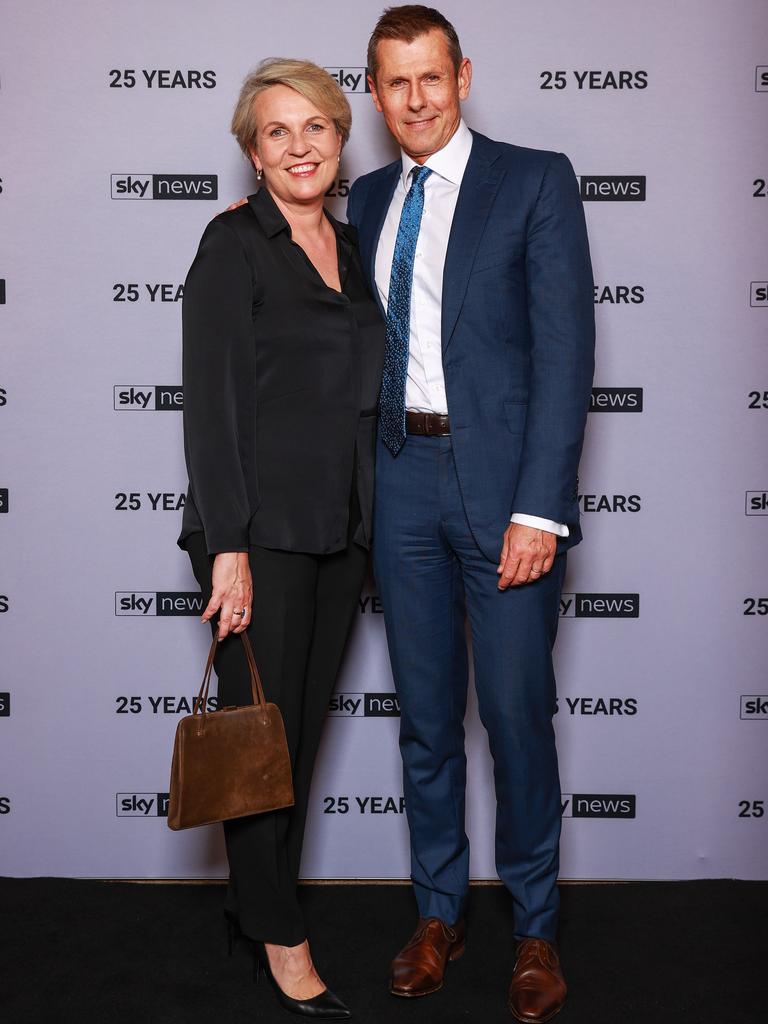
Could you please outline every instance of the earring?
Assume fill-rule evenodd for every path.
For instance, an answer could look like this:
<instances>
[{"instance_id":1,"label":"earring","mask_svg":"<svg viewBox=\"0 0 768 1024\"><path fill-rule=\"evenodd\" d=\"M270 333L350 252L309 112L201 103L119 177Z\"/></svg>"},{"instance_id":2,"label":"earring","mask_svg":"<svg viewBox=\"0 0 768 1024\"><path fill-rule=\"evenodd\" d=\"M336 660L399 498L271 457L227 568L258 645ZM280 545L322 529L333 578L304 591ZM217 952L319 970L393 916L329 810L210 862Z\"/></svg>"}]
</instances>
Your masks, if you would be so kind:
<instances>
[{"instance_id":1,"label":"earring","mask_svg":"<svg viewBox=\"0 0 768 1024\"><path fill-rule=\"evenodd\" d=\"M263 171L261 168L257 168L256 171L256 176L258 181L261 181L263 176Z\"/></svg>"}]
</instances>

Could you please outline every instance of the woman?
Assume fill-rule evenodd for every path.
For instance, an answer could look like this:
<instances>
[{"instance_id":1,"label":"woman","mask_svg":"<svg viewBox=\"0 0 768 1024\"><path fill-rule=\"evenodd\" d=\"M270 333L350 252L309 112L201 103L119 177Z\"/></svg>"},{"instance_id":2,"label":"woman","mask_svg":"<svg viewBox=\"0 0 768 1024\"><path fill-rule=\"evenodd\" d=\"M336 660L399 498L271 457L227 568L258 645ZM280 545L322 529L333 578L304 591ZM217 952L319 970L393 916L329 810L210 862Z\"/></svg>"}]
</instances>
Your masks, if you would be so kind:
<instances>
[{"instance_id":1,"label":"woman","mask_svg":"<svg viewBox=\"0 0 768 1024\"><path fill-rule=\"evenodd\" d=\"M361 588L370 544L375 414L383 356L384 326L365 285L353 231L323 210L324 195L334 180L351 124L350 105L333 79L321 68L299 60L267 60L246 78L233 116L232 130L263 186L239 209L222 213L208 225L184 287L184 430L189 489L179 544L187 550L207 604L202 621L211 621L220 641L215 663L221 705L251 704L249 677L241 643L233 634L248 630L268 698L282 710L293 768L295 805L290 809L224 822L230 878L225 911L230 924L252 940L282 1004L298 1014L327 1018L349 1017L349 1010L324 985L313 966L296 889L312 771L324 719Z\"/></svg>"}]
</instances>

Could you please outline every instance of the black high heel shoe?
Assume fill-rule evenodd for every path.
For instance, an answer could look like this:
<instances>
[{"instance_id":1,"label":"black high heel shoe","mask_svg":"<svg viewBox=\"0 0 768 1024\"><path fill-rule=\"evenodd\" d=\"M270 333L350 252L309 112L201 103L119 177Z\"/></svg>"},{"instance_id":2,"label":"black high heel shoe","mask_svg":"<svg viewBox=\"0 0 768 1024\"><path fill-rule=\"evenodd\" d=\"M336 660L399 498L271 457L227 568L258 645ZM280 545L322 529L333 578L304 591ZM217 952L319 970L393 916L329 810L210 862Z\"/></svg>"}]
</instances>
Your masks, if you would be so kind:
<instances>
[{"instance_id":1,"label":"black high heel shoe","mask_svg":"<svg viewBox=\"0 0 768 1024\"><path fill-rule=\"evenodd\" d=\"M291 998L281 989L272 972L266 950L263 942L254 941L256 981L262 972L268 978L279 1002L285 1009L297 1015L318 1020L336 1020L349 1019L352 1015L348 1007L328 989L310 999L300 1000Z\"/></svg>"}]
</instances>

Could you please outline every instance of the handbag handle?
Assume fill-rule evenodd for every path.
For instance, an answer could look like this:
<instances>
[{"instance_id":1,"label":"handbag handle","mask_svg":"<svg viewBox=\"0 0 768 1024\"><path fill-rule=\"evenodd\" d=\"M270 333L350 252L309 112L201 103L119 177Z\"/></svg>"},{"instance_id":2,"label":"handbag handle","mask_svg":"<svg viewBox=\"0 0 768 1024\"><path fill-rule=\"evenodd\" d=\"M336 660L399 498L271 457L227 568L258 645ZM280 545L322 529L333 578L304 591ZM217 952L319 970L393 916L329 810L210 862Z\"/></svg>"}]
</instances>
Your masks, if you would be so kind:
<instances>
[{"instance_id":1,"label":"handbag handle","mask_svg":"<svg viewBox=\"0 0 768 1024\"><path fill-rule=\"evenodd\" d=\"M266 702L262 683L250 642L246 632L242 632L240 636L242 640L250 676L253 704L264 706ZM202 713L202 709L207 706L208 694L218 640L216 634L214 636L207 660L203 679L197 700L193 708L193 714Z\"/></svg>"}]
</instances>

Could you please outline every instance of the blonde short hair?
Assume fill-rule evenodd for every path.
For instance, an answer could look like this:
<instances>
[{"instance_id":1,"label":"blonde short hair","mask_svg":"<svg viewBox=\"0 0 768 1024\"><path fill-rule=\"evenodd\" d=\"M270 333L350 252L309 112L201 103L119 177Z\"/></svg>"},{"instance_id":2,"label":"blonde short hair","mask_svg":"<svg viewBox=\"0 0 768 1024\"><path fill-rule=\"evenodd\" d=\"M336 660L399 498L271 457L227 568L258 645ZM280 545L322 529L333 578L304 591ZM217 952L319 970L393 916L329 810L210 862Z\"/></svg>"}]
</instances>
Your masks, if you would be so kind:
<instances>
[{"instance_id":1,"label":"blonde short hair","mask_svg":"<svg viewBox=\"0 0 768 1024\"><path fill-rule=\"evenodd\" d=\"M269 58L262 61L244 80L232 117L231 130L244 154L249 158L257 137L257 129L253 112L253 102L257 95L270 87L282 84L293 89L312 103L333 122L342 139L342 147L350 136L352 116L349 103L335 79L322 68L309 61L281 58Z\"/></svg>"}]
</instances>

